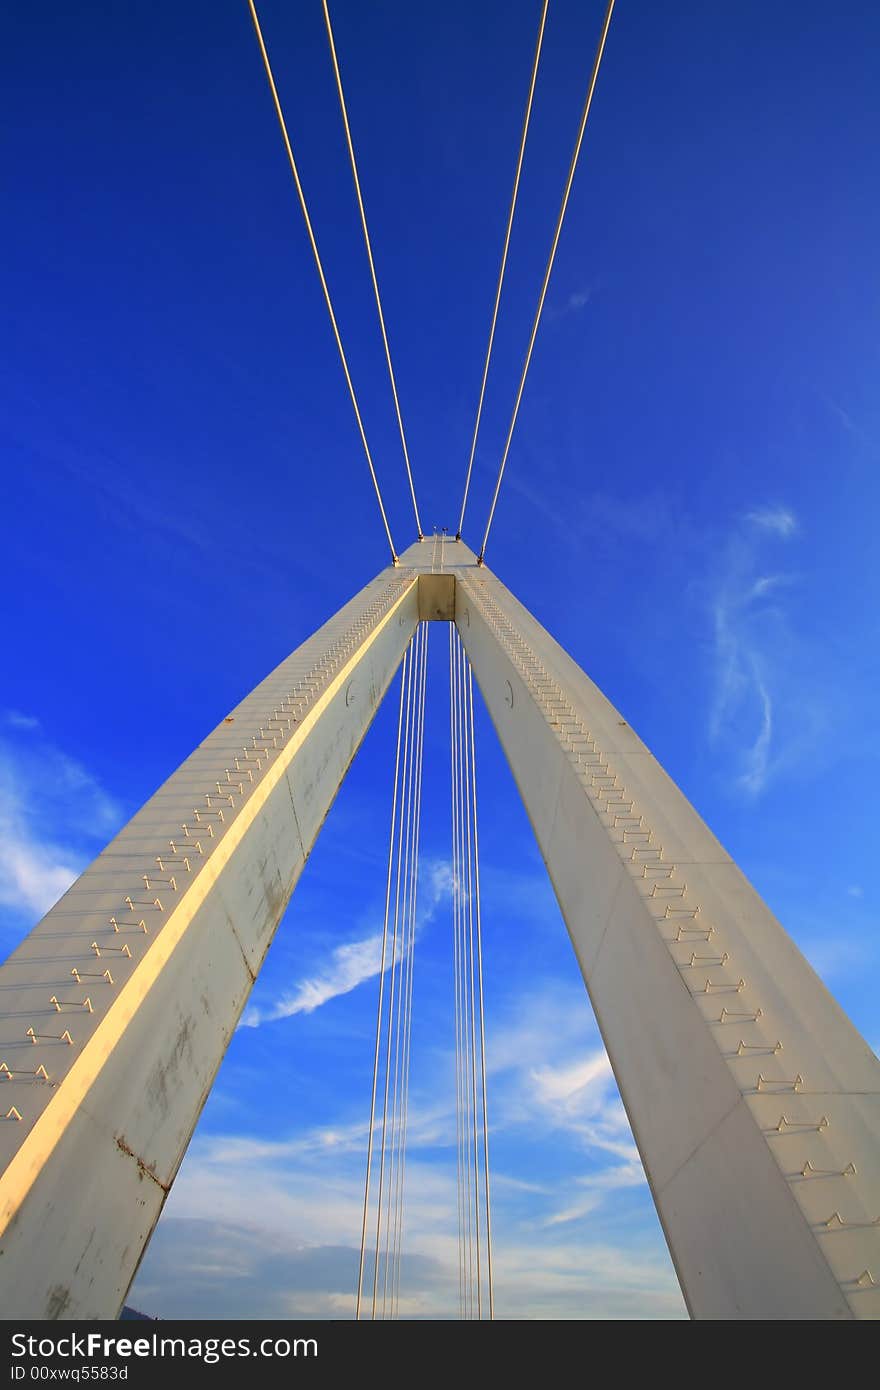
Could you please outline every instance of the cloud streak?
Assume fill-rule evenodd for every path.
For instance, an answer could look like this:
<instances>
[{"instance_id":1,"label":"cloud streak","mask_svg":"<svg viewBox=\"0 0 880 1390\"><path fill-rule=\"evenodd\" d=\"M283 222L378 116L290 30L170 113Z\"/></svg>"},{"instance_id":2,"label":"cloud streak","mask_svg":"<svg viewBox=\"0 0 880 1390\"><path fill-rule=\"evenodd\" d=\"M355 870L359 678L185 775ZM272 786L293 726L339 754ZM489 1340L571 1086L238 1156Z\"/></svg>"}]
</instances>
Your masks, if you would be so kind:
<instances>
[{"instance_id":1,"label":"cloud streak","mask_svg":"<svg viewBox=\"0 0 880 1390\"><path fill-rule=\"evenodd\" d=\"M347 994L380 972L382 935L375 934L363 939L346 943L334 949L328 963L313 974L300 980L291 991L283 994L268 1008L253 1007L247 1010L241 1021L241 1026L254 1028L271 1021L291 1017L301 1013L310 1013L336 997Z\"/></svg>"},{"instance_id":2,"label":"cloud streak","mask_svg":"<svg viewBox=\"0 0 880 1390\"><path fill-rule=\"evenodd\" d=\"M793 512L786 507L779 505L766 505L755 509L746 514L745 520L758 529L778 535L783 538L787 538L793 535L798 529L798 522Z\"/></svg>"},{"instance_id":3,"label":"cloud streak","mask_svg":"<svg viewBox=\"0 0 880 1390\"><path fill-rule=\"evenodd\" d=\"M10 924L23 925L41 917L61 897L95 852L118 829L123 810L83 765L65 754L40 733L40 720L17 711L6 711L3 723L11 732L10 737L0 737L0 908Z\"/></svg>"},{"instance_id":4,"label":"cloud streak","mask_svg":"<svg viewBox=\"0 0 880 1390\"><path fill-rule=\"evenodd\" d=\"M37 717L24 714L14 709L6 709L0 717L0 723L18 731L34 731L40 728L40 722Z\"/></svg>"},{"instance_id":5,"label":"cloud streak","mask_svg":"<svg viewBox=\"0 0 880 1390\"><path fill-rule=\"evenodd\" d=\"M749 792L756 795L762 790L767 780L773 728L773 708L770 694L755 664L753 664L753 675L756 693L760 709L760 725L753 744L745 751L745 768L740 777L740 784Z\"/></svg>"},{"instance_id":6,"label":"cloud streak","mask_svg":"<svg viewBox=\"0 0 880 1390\"><path fill-rule=\"evenodd\" d=\"M551 321L557 321L570 315L582 312L594 297L597 286L593 285L587 285L580 289L570 292L564 301L544 311L546 318Z\"/></svg>"},{"instance_id":7,"label":"cloud streak","mask_svg":"<svg viewBox=\"0 0 880 1390\"><path fill-rule=\"evenodd\" d=\"M344 943L334 948L328 961L310 974L305 976L268 1006L252 1006L245 1011L239 1027L256 1028L270 1022L312 1012L333 999L350 993L363 983L379 975L382 964L382 933L377 931L365 937ZM417 915L417 932L423 929L435 914L440 904L451 892L451 872L448 865L441 863L430 863L423 867L420 876L421 895ZM391 966L391 951L386 953L386 971Z\"/></svg>"},{"instance_id":8,"label":"cloud streak","mask_svg":"<svg viewBox=\"0 0 880 1390\"><path fill-rule=\"evenodd\" d=\"M545 981L509 998L503 1025L494 1029L490 1116L496 1308L502 1318L681 1317L684 1309L605 1054L582 989ZM128 1301L150 1314L198 1317L352 1317L357 1279L367 1128L365 1107L334 1091L336 1107L322 1124L300 1123L296 1106L285 1109L286 1135L266 1134L256 1120L253 1134L199 1134L191 1146ZM453 1318L459 1315L455 1113L452 1062L432 1038L422 1057L422 1084L409 1100L406 1229L401 1286L401 1314L412 1317ZM534 1166L542 1142L554 1154L546 1181L535 1181ZM260 1045L246 1035L238 1041L243 1048ZM528 1158L518 1157L527 1135Z\"/></svg>"},{"instance_id":9,"label":"cloud streak","mask_svg":"<svg viewBox=\"0 0 880 1390\"><path fill-rule=\"evenodd\" d=\"M640 1161L616 1087L610 1061L603 1047L599 1048L559 1067L547 1066L531 1070L530 1077L535 1103L555 1129L562 1129L579 1138L587 1150L610 1154L636 1169L638 1182L644 1182Z\"/></svg>"},{"instance_id":10,"label":"cloud streak","mask_svg":"<svg viewBox=\"0 0 880 1390\"><path fill-rule=\"evenodd\" d=\"M593 1213L604 1201L609 1194L622 1189L646 1186L646 1179L639 1161L615 1166L596 1174L578 1179L577 1184L583 1195L569 1205L552 1214L544 1223L550 1228L569 1224Z\"/></svg>"},{"instance_id":11,"label":"cloud streak","mask_svg":"<svg viewBox=\"0 0 880 1390\"><path fill-rule=\"evenodd\" d=\"M735 761L734 787L751 799L759 796L782 767L794 763L799 743L809 741L818 712L814 700L800 681L796 693L792 684L801 663L784 596L796 584L795 574L767 566L768 548L791 543L800 531L799 520L790 508L776 503L751 509L734 524L721 548L711 591L713 690L707 729L711 742L728 747Z\"/></svg>"}]
</instances>

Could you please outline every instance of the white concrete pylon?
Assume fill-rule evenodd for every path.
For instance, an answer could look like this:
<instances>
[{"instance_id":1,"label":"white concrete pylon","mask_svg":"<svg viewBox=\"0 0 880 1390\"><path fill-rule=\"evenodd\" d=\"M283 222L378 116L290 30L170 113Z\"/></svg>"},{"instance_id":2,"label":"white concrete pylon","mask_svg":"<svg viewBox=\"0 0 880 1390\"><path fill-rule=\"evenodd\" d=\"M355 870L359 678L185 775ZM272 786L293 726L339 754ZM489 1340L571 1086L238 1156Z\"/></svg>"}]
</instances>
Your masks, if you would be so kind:
<instances>
[{"instance_id":1,"label":"white concrete pylon","mask_svg":"<svg viewBox=\"0 0 880 1390\"><path fill-rule=\"evenodd\" d=\"M557 643L487 568L463 567L456 572L456 624L525 805L579 961L689 1310L697 1318L797 1319L878 1318L880 1307L880 1062L750 884L637 735Z\"/></svg>"},{"instance_id":2,"label":"white concrete pylon","mask_svg":"<svg viewBox=\"0 0 880 1390\"><path fill-rule=\"evenodd\" d=\"M114 1317L124 1298L269 943L332 801L419 620L455 620L537 837L587 984L689 1308L698 1317L802 1318L871 1317L880 1309L880 1064L718 842L638 738L571 659L463 544L437 535L414 545L271 674L202 744L112 842L0 969L0 1082L11 1102L0 1135L0 1297L5 1318Z\"/></svg>"},{"instance_id":3,"label":"white concrete pylon","mask_svg":"<svg viewBox=\"0 0 880 1390\"><path fill-rule=\"evenodd\" d=\"M107 847L0 968L0 1085L15 1108L0 1127L0 1306L4 1318L105 1318L117 1316L261 963L324 819L418 622L418 586L414 572L400 566L383 572L284 662L221 722Z\"/></svg>"}]
</instances>

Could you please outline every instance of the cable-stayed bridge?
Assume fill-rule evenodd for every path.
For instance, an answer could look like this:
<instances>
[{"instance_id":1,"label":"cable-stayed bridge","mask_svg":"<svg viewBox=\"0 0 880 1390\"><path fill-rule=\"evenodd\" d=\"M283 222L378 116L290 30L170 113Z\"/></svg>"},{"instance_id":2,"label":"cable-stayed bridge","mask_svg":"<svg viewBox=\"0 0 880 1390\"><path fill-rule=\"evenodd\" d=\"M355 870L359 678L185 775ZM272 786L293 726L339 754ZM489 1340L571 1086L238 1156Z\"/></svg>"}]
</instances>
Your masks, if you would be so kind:
<instances>
[{"instance_id":1,"label":"cable-stayed bridge","mask_svg":"<svg viewBox=\"0 0 880 1390\"><path fill-rule=\"evenodd\" d=\"M461 537L547 9L541 15L457 536L423 535L328 7L325 15L418 536L398 557L256 10L248 0L391 554L391 563L229 713L47 914L0 970L0 1082L3 1104L0 1245L4 1315L60 1318L113 1316L122 1304L263 959L342 780L381 702L402 666L392 809L358 1291L359 1316L392 1315L399 1292L427 644L432 623L448 624L453 855L456 885L453 930L462 1314L493 1315L490 1174L491 1097L486 1090L473 685L478 686L512 770L554 887L622 1095L688 1308L696 1318L876 1318L880 1297L880 1063L714 836L629 725L483 560L613 10L606 12L485 530L476 554Z\"/></svg>"}]
</instances>

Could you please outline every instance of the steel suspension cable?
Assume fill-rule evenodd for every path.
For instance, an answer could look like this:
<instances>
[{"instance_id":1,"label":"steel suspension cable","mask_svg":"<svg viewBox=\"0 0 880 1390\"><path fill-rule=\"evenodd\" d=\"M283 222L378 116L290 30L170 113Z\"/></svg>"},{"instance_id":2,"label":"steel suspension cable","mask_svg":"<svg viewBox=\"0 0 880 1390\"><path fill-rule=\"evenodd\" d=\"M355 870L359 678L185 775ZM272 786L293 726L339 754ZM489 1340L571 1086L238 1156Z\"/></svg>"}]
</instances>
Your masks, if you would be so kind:
<instances>
[{"instance_id":1,"label":"steel suspension cable","mask_svg":"<svg viewBox=\"0 0 880 1390\"><path fill-rule=\"evenodd\" d=\"M372 1273L371 1317L395 1317L399 1303L412 1030L413 972L418 897L417 893L426 697L428 631L426 623L420 623L404 655L392 808L376 1034L356 1316L362 1312L366 1240L371 1208L371 1178L379 1078L383 1072L382 1137L378 1167L378 1193L375 1199L375 1256ZM387 1011L384 1006L386 969L390 980Z\"/></svg>"},{"instance_id":2,"label":"steel suspension cable","mask_svg":"<svg viewBox=\"0 0 880 1390\"><path fill-rule=\"evenodd\" d=\"M455 682L454 677L454 650L455 635L454 624L450 623L449 628L450 729L453 886L452 901L453 929L453 981L455 1060L458 1221L459 1235L459 1303L460 1317L464 1317L466 1302L466 1283L464 1259L465 1238L464 1233L464 1177L462 1153L461 1035L460 1008L460 970L458 936L459 876L458 853L458 831Z\"/></svg>"},{"instance_id":3,"label":"steel suspension cable","mask_svg":"<svg viewBox=\"0 0 880 1390\"><path fill-rule=\"evenodd\" d=\"M429 626L426 621L422 626L421 674L417 724L416 800L413 838L408 949L407 989L405 1003L404 1046L402 1088L402 1118L400 1134L400 1155L398 1164L399 1184L398 1206L395 1218L394 1269L394 1280L392 1288L392 1317L398 1317L401 1263L405 1209L404 1203L406 1171L409 1093L411 1057L413 988L418 895L418 874L422 788L427 668Z\"/></svg>"},{"instance_id":4,"label":"steel suspension cable","mask_svg":"<svg viewBox=\"0 0 880 1390\"><path fill-rule=\"evenodd\" d=\"M389 1005L384 1083L383 1115L376 1220L376 1241L371 1310L371 1318L375 1320L377 1307L385 1169L385 1159L388 1136L388 1111L392 1036L395 1010L396 952L399 918L401 863L401 852L406 812L405 801L410 741L414 662L412 657L409 664L406 703L406 710L403 752L403 771L401 787L401 813L398 831L397 866L395 896L395 907L391 949Z\"/></svg>"},{"instance_id":5,"label":"steel suspension cable","mask_svg":"<svg viewBox=\"0 0 880 1390\"><path fill-rule=\"evenodd\" d=\"M493 497L477 563L482 564L511 444L549 283L585 131L612 16L615 0L609 0L597 49L559 212L526 354L500 465Z\"/></svg>"},{"instance_id":6,"label":"steel suspension cable","mask_svg":"<svg viewBox=\"0 0 880 1390\"><path fill-rule=\"evenodd\" d=\"M469 1144L472 1136L473 1144L473 1216L476 1301L478 1319L482 1319L482 1292L478 1123L475 974L473 906L473 871L472 867L471 804L468 747L468 711L465 695L465 652L459 639L459 703L461 723L462 784L465 809L465 832L464 855L466 870L464 886L466 909L465 913L469 1025Z\"/></svg>"},{"instance_id":7,"label":"steel suspension cable","mask_svg":"<svg viewBox=\"0 0 880 1390\"><path fill-rule=\"evenodd\" d=\"M276 113L283 139L326 304L368 465L393 561L396 566L398 562L372 456L368 443L358 403L324 271L289 136L254 1L248 0L249 7Z\"/></svg>"},{"instance_id":8,"label":"steel suspension cable","mask_svg":"<svg viewBox=\"0 0 880 1390\"><path fill-rule=\"evenodd\" d=\"M549 0L543 0L536 47L522 129L518 156L502 252L475 422L467 469L460 516L456 536L456 540L461 538L475 454L498 315L525 150L547 15Z\"/></svg>"},{"instance_id":9,"label":"steel suspension cable","mask_svg":"<svg viewBox=\"0 0 880 1390\"><path fill-rule=\"evenodd\" d=\"M450 669L450 732L452 783L453 862L453 953L454 975L458 1201L459 1223L459 1303L461 1316L483 1318L483 1285L488 1293L488 1317L494 1320L494 1276L492 1250L485 1017L476 781L473 674L458 632L451 631L449 647Z\"/></svg>"},{"instance_id":10,"label":"steel suspension cable","mask_svg":"<svg viewBox=\"0 0 880 1390\"><path fill-rule=\"evenodd\" d=\"M423 539L423 535L417 503L410 460L384 317L366 216L344 94L340 68L338 60L327 0L323 0L324 15L352 172L383 342L413 507L419 540Z\"/></svg>"},{"instance_id":11,"label":"steel suspension cable","mask_svg":"<svg viewBox=\"0 0 880 1390\"><path fill-rule=\"evenodd\" d=\"M477 1176L473 1162L474 1149L470 1143L474 1120L471 1081L473 1060L472 1041L473 1036L472 1017L473 994L471 987L470 959L468 951L468 871L466 851L467 812L464 767L464 743L461 675L461 643L456 631L456 670L457 744L459 791L459 855L460 875L459 944L462 978L463 1012L463 1065L464 1127L463 1140L465 1151L466 1186L467 1256L469 1299L469 1316L473 1317L479 1288L476 1276L479 1268L478 1251L479 1232L475 1228L474 1216L479 1207L473 1194Z\"/></svg>"},{"instance_id":12,"label":"steel suspension cable","mask_svg":"<svg viewBox=\"0 0 880 1390\"><path fill-rule=\"evenodd\" d=\"M473 1207L471 1198L472 1186L471 1152L469 1142L470 1120L470 1093L468 1083L470 1066L466 934L466 910L464 890L466 875L464 856L464 820L465 814L462 777L460 687L458 672L459 660L459 638L456 630L453 634L453 692L455 728L454 747L455 764L453 772L457 813L456 819L455 870L456 930L458 972L459 1068L459 1100L462 1179L462 1259L464 1274L464 1316L469 1318L473 1315L474 1294Z\"/></svg>"},{"instance_id":13,"label":"steel suspension cable","mask_svg":"<svg viewBox=\"0 0 880 1390\"><path fill-rule=\"evenodd\" d=\"M494 1283L492 1253L487 1087L483 969L481 907L477 805L473 688L473 672L469 665L468 670L469 698L471 775L473 805L474 864L477 940L477 963L479 988L480 1044L480 1066L482 1082L482 1110L485 1212L487 1256L487 1279L490 1320L494 1320Z\"/></svg>"},{"instance_id":14,"label":"steel suspension cable","mask_svg":"<svg viewBox=\"0 0 880 1390\"><path fill-rule=\"evenodd\" d=\"M400 697L390 835L383 932L379 976L379 993L369 1126L363 1219L362 1227L356 1305L356 1320L360 1319L362 1299L372 1160L384 997L384 982L387 953L387 944L390 907L396 812L397 808L404 704L408 659L408 652L405 651L402 663Z\"/></svg>"},{"instance_id":15,"label":"steel suspension cable","mask_svg":"<svg viewBox=\"0 0 880 1390\"><path fill-rule=\"evenodd\" d=\"M420 624L413 639L413 688L412 715L408 731L409 761L405 814L401 822L395 919L392 953L397 939L399 918L401 948L396 967L396 1016L394 1011L395 988L395 965L392 963L392 984L389 1029L388 1071L390 1076L392 1037L394 1058L385 1233L385 1248L383 1278L382 1317L386 1317L391 1256L393 1215L396 1210L399 1144L398 1098L400 1087L401 1044L408 923L407 913L414 814L416 745L421 673L421 642L423 629Z\"/></svg>"},{"instance_id":16,"label":"steel suspension cable","mask_svg":"<svg viewBox=\"0 0 880 1390\"><path fill-rule=\"evenodd\" d=\"M387 1317L387 1300L391 1258L393 1221L397 1211L397 1163L399 1139L398 1106L398 1093L400 1085L400 1055L404 989L408 927L406 911L412 827L413 783L414 757L410 758L408 810L401 858L403 866L403 907L401 915L401 946L397 969L398 974L397 991L398 1005L394 1033L394 1069L392 1115L390 1131L389 1172L385 1226L385 1242L382 1317ZM419 627L414 638L414 719L418 719L416 712L420 679L420 657L419 653L421 632Z\"/></svg>"},{"instance_id":17,"label":"steel suspension cable","mask_svg":"<svg viewBox=\"0 0 880 1390\"><path fill-rule=\"evenodd\" d=\"M413 736L410 764L410 794L404 860L404 883L401 914L401 947L398 988L398 1009L395 1036L394 1095L388 1219L386 1229L386 1255L383 1291L383 1317L393 1316L395 1283L397 1276L402 1173L404 1149L403 1117L406 1099L406 1066L407 1033L410 1022L408 1008L413 959L415 890L418 862L417 831L421 798L419 753L422 740L425 650L427 638L427 622L418 627L415 643L415 688L413 710ZM387 1299L390 1282L390 1305Z\"/></svg>"}]
</instances>

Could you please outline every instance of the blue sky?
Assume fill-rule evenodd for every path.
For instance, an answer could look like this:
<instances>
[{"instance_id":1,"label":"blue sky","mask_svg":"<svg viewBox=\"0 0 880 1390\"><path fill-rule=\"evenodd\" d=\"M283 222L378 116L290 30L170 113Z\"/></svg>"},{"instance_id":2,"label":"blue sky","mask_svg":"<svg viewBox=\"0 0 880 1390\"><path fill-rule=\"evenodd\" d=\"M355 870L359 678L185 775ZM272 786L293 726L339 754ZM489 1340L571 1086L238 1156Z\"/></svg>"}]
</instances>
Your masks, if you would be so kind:
<instances>
[{"instance_id":1,"label":"blue sky","mask_svg":"<svg viewBox=\"0 0 880 1390\"><path fill-rule=\"evenodd\" d=\"M878 449L878 12L866 3L757 5L621 3L614 21L488 554L489 562L623 711L746 872L875 1048L880 1044L876 888L870 872L877 821ZM6 130L2 321L3 675L0 704L0 931L9 950L101 846L243 694L384 564L383 536L244 4L22 6L7 16L0 88ZM339 798L253 994L251 1025L238 1030L131 1296L150 1312L194 1316L348 1314L353 1303L365 1129L395 710L383 707ZM456 525L539 4L358 4L337 0L332 12L424 524ZM499 1316L677 1317L681 1298L551 890L485 713L477 710ZM432 631L412 1104L411 1200L402 1310L423 1317L453 1312L455 1220L445 633ZM319 5L263 0L262 20L399 549L412 539L411 514ZM479 540L604 6L553 0L465 535Z\"/></svg>"}]
</instances>

